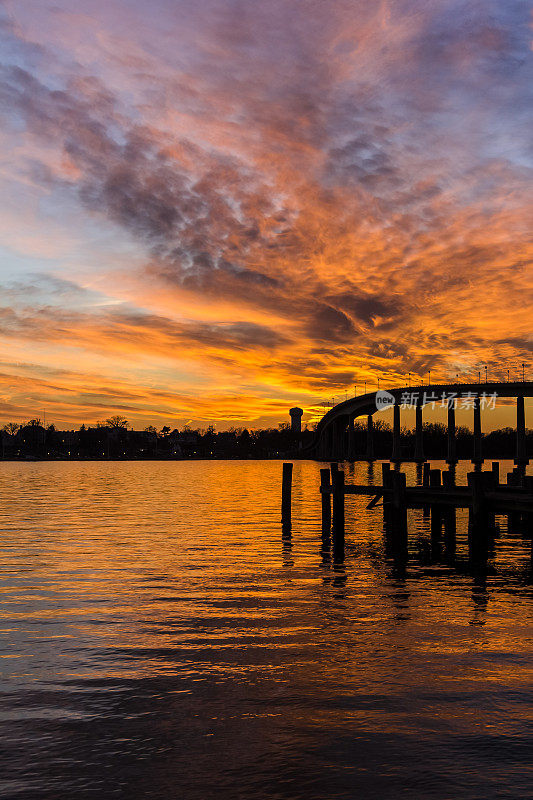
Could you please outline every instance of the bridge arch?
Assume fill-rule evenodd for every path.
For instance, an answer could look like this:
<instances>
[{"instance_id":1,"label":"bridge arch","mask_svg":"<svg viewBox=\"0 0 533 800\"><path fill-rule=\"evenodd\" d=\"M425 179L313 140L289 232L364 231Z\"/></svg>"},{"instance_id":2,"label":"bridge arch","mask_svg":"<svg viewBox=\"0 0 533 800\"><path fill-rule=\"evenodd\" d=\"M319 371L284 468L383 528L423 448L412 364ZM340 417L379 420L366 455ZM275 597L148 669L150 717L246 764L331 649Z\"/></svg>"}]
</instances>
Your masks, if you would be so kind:
<instances>
[{"instance_id":1,"label":"bridge arch","mask_svg":"<svg viewBox=\"0 0 533 800\"><path fill-rule=\"evenodd\" d=\"M442 397L454 399L448 401L448 437L447 460L452 464L457 462L455 450L455 400L471 399L474 421L474 450L471 461L479 465L483 460L481 449L481 399L491 397L516 399L516 451L515 464L526 465L529 461L526 452L524 397L533 397L533 381L505 382L434 384L412 387L393 388L386 390L394 399L393 443L390 461L401 461L400 442L401 404L408 397L416 407L416 440L414 460L424 461L422 426L422 407L429 403L442 401ZM367 459L373 461L373 415L377 412L376 397L384 391L369 393L345 400L329 410L320 421L316 429L314 440L308 449L308 453L319 460L345 460L354 454L348 450L353 446L353 421L362 416L367 416Z\"/></svg>"}]
</instances>

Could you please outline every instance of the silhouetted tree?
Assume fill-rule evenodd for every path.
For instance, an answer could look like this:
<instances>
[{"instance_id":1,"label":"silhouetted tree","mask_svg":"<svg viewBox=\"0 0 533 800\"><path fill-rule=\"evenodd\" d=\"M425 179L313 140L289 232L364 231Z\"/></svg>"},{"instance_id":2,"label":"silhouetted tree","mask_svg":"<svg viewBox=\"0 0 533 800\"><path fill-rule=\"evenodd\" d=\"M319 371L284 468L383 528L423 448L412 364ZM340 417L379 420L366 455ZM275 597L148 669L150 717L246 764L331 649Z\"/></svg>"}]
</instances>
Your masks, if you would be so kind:
<instances>
[{"instance_id":1,"label":"silhouetted tree","mask_svg":"<svg viewBox=\"0 0 533 800\"><path fill-rule=\"evenodd\" d=\"M124 417L119 415L115 415L105 420L105 426L111 428L122 429L126 429L128 426L128 420Z\"/></svg>"}]
</instances>

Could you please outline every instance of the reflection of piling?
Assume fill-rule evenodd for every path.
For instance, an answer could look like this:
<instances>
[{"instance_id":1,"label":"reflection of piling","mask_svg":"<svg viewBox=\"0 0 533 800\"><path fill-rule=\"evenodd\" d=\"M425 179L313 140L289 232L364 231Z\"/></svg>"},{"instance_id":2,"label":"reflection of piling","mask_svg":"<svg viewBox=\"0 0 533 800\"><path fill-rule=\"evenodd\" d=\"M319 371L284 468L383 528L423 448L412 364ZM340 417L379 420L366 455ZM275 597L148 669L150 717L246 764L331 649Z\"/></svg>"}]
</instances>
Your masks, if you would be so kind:
<instances>
[{"instance_id":1,"label":"reflection of piling","mask_svg":"<svg viewBox=\"0 0 533 800\"><path fill-rule=\"evenodd\" d=\"M292 483L293 463L283 463L282 484L282 525L291 527L291 505Z\"/></svg>"}]
</instances>

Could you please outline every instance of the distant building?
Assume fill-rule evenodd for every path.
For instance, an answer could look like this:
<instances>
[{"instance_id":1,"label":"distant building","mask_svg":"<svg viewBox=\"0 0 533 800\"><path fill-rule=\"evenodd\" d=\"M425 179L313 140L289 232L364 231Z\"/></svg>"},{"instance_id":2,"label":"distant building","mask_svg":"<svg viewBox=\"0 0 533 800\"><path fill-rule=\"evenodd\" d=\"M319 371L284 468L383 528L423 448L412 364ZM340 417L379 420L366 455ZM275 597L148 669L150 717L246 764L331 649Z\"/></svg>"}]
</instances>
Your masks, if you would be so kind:
<instances>
[{"instance_id":1,"label":"distant building","mask_svg":"<svg viewBox=\"0 0 533 800\"><path fill-rule=\"evenodd\" d=\"M298 407L293 407L289 412L291 419L291 429L292 433L299 435L301 432L301 419L303 414L303 410Z\"/></svg>"}]
</instances>

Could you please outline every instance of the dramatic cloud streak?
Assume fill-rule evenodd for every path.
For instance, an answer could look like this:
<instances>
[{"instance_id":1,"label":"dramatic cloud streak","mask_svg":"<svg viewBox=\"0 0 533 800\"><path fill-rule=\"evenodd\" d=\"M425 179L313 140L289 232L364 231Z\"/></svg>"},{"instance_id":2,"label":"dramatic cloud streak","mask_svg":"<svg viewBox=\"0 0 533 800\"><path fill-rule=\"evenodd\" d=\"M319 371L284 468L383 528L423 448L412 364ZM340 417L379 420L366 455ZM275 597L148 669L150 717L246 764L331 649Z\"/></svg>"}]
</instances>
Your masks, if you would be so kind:
<instances>
[{"instance_id":1,"label":"dramatic cloud streak","mask_svg":"<svg viewBox=\"0 0 533 800\"><path fill-rule=\"evenodd\" d=\"M0 71L4 147L12 156L2 169L7 221L23 210L28 241L5 222L4 301L0 310L0 333L8 351L35 367L23 380L46 382L49 405L62 414L68 383L51 390L45 370L77 364L92 383L99 362L103 375L127 374L124 398L136 387L147 393L145 406L136 398L131 415L147 422L158 410L180 419L265 421L296 401L311 411L319 399L377 377L400 383L408 371L449 375L475 373L482 362L499 375L531 355L532 269L531 21L527 3L518 1L474 3L448 0L366 3L349 1L267 0L259 5L227 0L180 3L89 2L81 15L65 0L51 4L29 1L1 4L5 59ZM176 399L157 409L156 383ZM91 402L78 399L74 416L91 417ZM109 395L118 410L121 397L114 388ZM6 404L14 396L6 384Z\"/></svg>"}]
</instances>

